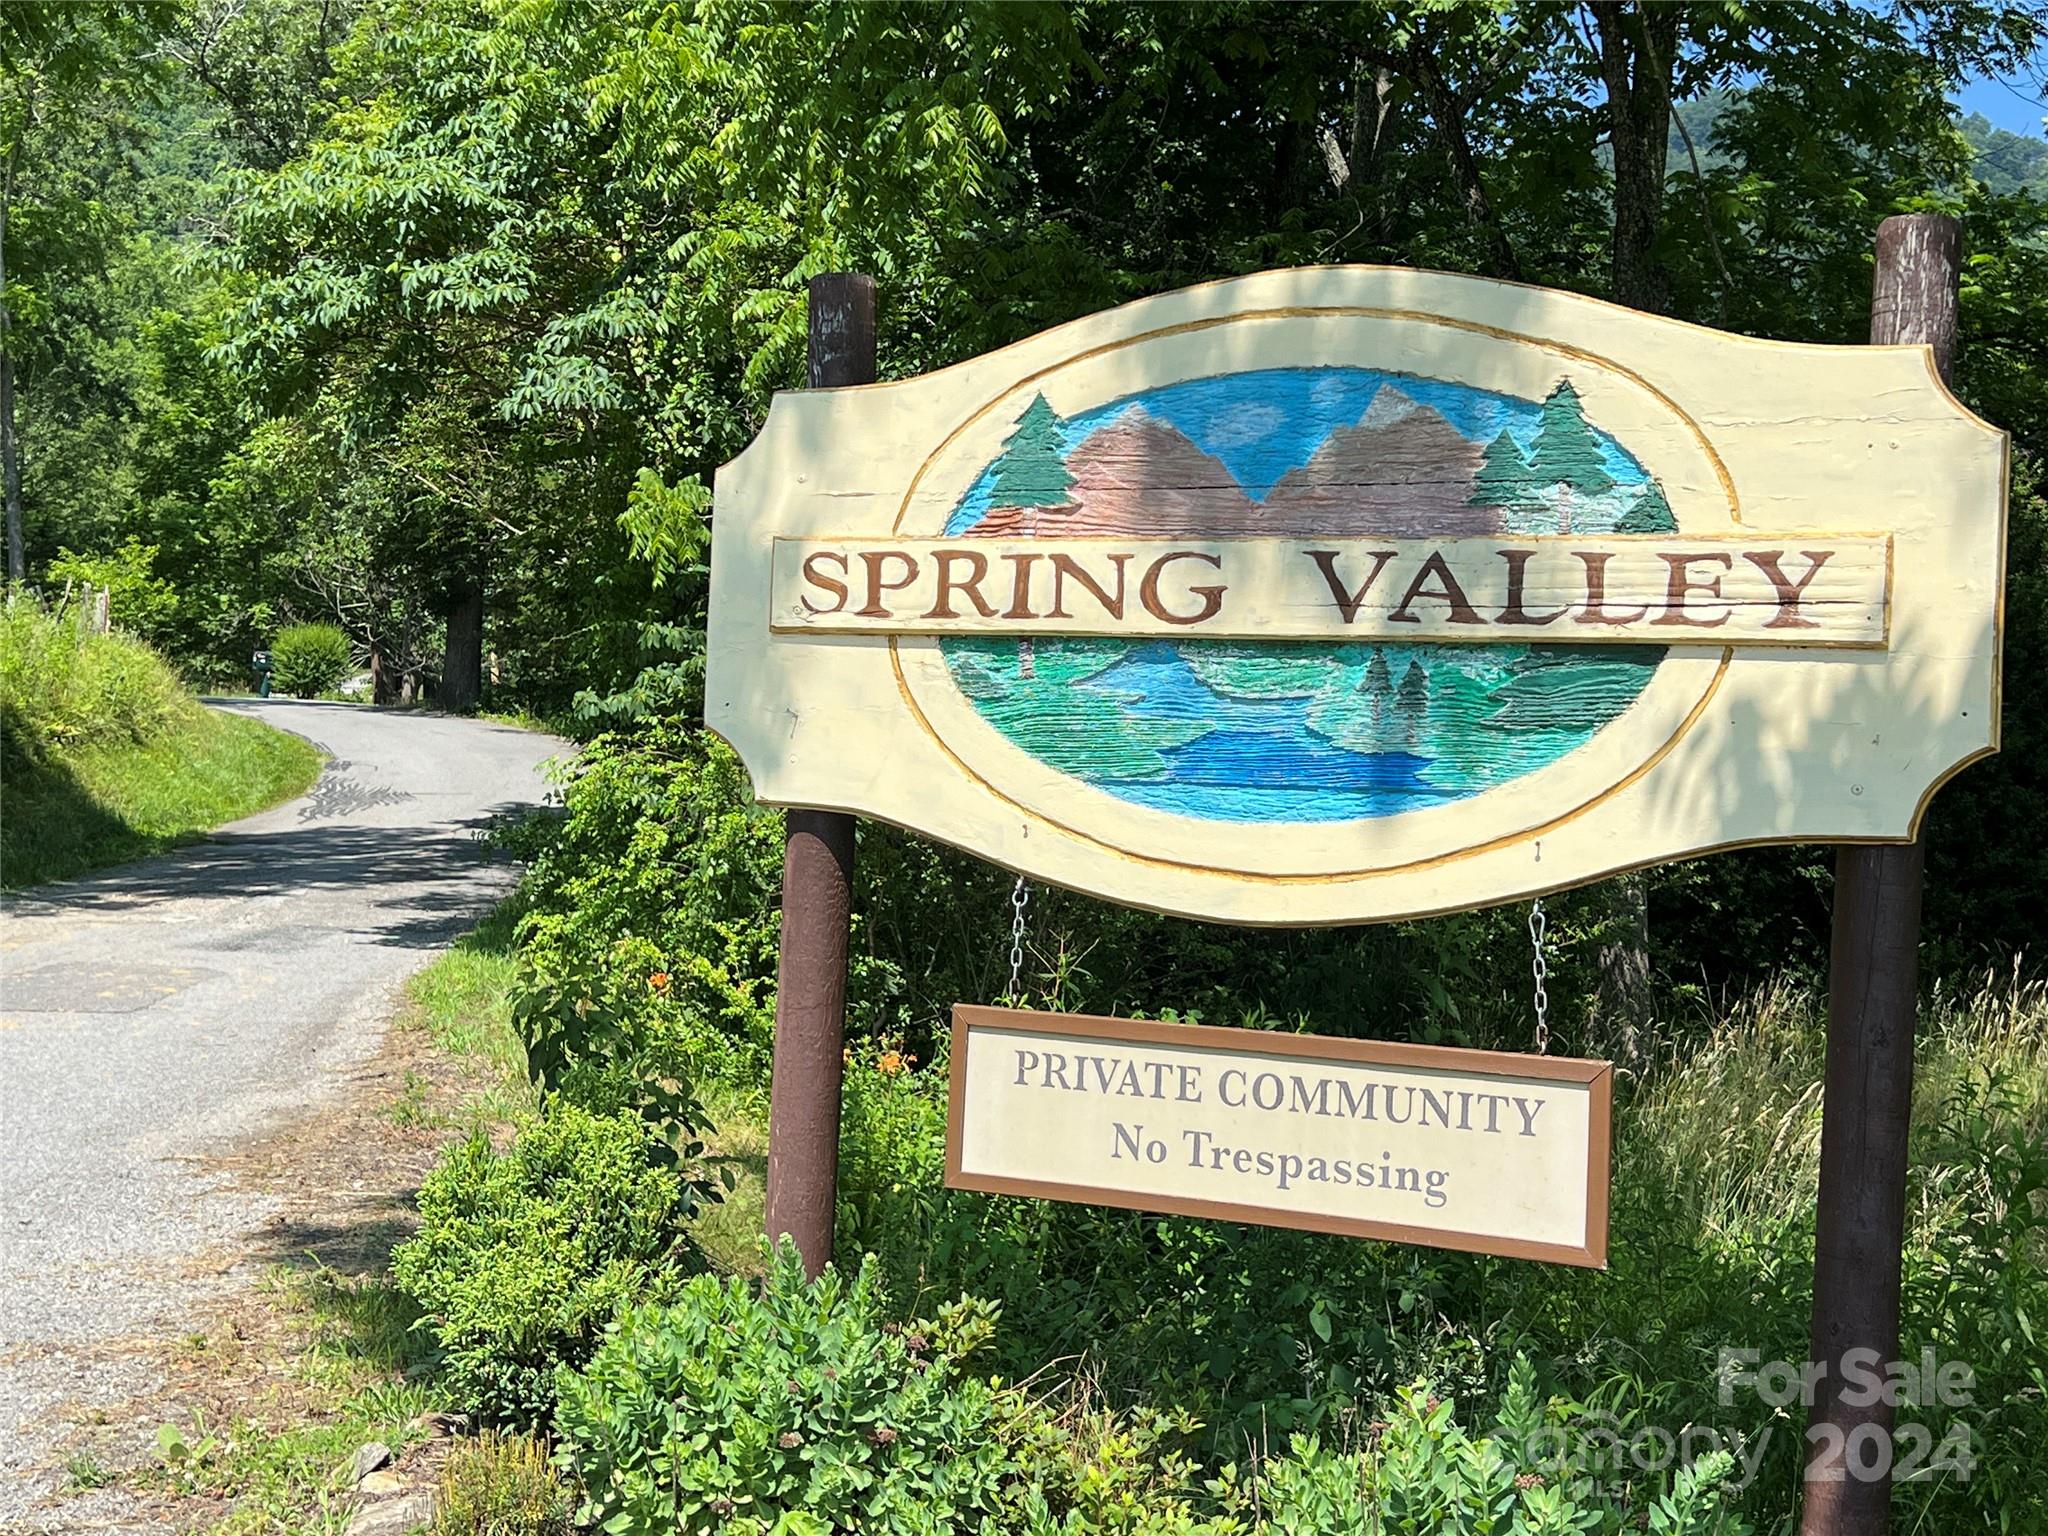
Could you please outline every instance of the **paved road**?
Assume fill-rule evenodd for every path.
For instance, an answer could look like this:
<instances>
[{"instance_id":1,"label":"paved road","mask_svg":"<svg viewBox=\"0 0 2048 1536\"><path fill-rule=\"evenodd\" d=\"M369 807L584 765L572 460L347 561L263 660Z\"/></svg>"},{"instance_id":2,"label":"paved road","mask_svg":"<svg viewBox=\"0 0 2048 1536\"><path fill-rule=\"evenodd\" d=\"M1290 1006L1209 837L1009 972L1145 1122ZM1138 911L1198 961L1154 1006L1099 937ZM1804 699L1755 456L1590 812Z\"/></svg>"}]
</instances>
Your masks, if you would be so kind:
<instances>
[{"instance_id":1,"label":"paved road","mask_svg":"<svg viewBox=\"0 0 2048 1536\"><path fill-rule=\"evenodd\" d=\"M265 1213L247 1197L216 1188L197 1161L322 1096L374 1050L400 984L509 889L513 871L490 858L475 834L494 813L537 803L545 792L540 764L564 746L545 736L483 722L296 701L247 699L220 705L309 737L332 757L309 797L223 829L189 849L9 899L0 910L0 1526L45 1527L31 1508L52 1485L52 1448L79 1411L118 1404L141 1383L110 1361L122 1339L159 1336L189 1324L207 1296L193 1261L250 1229Z\"/></svg>"}]
</instances>

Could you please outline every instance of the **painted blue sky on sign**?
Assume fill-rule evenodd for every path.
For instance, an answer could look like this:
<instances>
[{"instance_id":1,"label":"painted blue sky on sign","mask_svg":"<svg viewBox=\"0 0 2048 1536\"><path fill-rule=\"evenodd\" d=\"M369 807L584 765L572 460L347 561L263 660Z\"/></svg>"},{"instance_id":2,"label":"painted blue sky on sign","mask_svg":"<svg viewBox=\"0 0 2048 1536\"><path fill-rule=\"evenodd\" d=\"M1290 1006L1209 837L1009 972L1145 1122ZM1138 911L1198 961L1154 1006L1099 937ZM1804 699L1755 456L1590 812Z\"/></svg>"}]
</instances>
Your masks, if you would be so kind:
<instances>
[{"instance_id":1,"label":"painted blue sky on sign","mask_svg":"<svg viewBox=\"0 0 2048 1536\"><path fill-rule=\"evenodd\" d=\"M1438 411L1465 437L1483 444L1505 427L1527 453L1541 424L1540 402L1405 373L1350 367L1263 370L1201 378L1119 398L1063 419L1064 440L1070 449L1135 405L1177 429L1198 447L1220 459L1250 496L1262 500L1286 472L1305 464L1332 432L1359 422L1383 388L1391 387L1417 404ZM946 522L945 533L954 537L974 525L989 509L994 476L993 462L977 479ZM1637 485L1649 478L1634 458L1614 438L1595 429L1609 472L1620 484Z\"/></svg>"}]
</instances>

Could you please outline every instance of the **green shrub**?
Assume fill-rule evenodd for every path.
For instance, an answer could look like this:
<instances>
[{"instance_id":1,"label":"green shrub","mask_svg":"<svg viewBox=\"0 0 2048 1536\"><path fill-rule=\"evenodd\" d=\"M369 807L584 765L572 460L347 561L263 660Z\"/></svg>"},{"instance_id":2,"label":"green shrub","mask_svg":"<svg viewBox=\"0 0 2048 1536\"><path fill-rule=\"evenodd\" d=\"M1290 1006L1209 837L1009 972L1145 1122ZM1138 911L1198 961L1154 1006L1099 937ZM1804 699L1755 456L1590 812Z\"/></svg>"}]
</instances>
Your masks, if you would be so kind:
<instances>
[{"instance_id":1,"label":"green shrub","mask_svg":"<svg viewBox=\"0 0 2048 1536\"><path fill-rule=\"evenodd\" d=\"M287 626L279 632L270 646L275 687L298 698L312 698L337 688L353 671L353 651L345 634L336 626L310 623Z\"/></svg>"},{"instance_id":2,"label":"green shrub","mask_svg":"<svg viewBox=\"0 0 2048 1536\"><path fill-rule=\"evenodd\" d=\"M547 1451L537 1439L522 1435L503 1436L487 1431L473 1439L454 1444L443 1471L433 1536L567 1536L573 1500L552 1466Z\"/></svg>"},{"instance_id":3,"label":"green shrub","mask_svg":"<svg viewBox=\"0 0 2048 1536\"><path fill-rule=\"evenodd\" d=\"M1476 1438L1457 1424L1452 1401L1436 1397L1425 1382L1405 1388L1368 1463L1373 1528L1390 1532L1497 1531L1594 1536L1646 1528L1663 1536L1745 1536L1749 1529L1729 1508L1730 1497L1720 1485L1735 1469L1734 1457L1720 1448L1677 1470L1669 1485L1643 1496L1632 1485L1647 1479L1620 1454L1604 1455L1605 1438L1575 1433L1571 1404L1538 1402L1531 1365L1518 1358L1511 1369L1496 1428ZM1296 1442L1293 1448L1300 1469L1279 1485L1318 1519L1341 1502L1342 1486L1310 1475L1319 1457L1314 1442ZM1341 1527L1291 1521L1274 1525L1288 1534Z\"/></svg>"},{"instance_id":4,"label":"green shrub","mask_svg":"<svg viewBox=\"0 0 2048 1536\"><path fill-rule=\"evenodd\" d=\"M961 1358L990 1331L989 1309L963 1301L931 1325L886 1325L872 1265L850 1279L833 1270L808 1285L792 1248L783 1248L763 1285L706 1276L690 1281L673 1305L635 1309L623 1316L583 1372L565 1379L557 1422L565 1459L587 1491L583 1519L616 1536L862 1532L936 1533L979 1530L1003 1510L1006 1479L1016 1476L1002 1426L1018 1401L962 1370Z\"/></svg>"},{"instance_id":5,"label":"green shrub","mask_svg":"<svg viewBox=\"0 0 2048 1536\"><path fill-rule=\"evenodd\" d=\"M502 833L505 846L529 865L521 943L534 989L571 987L615 1016L636 1048L698 1078L752 1087L766 1074L773 1025L783 833L781 813L755 805L746 773L730 749L703 730L667 720L634 732L599 736L563 769L564 814ZM1458 919L1376 928L1250 932L1159 917L1039 887L1027 913L1025 991L1047 1006L1108 1014L1171 1006L1213 1022L1306 1017L1328 1032L1493 1044L1487 1019L1505 1008L1521 1023L1528 955L1521 913L1505 908ZM853 1039L892 1040L921 1055L932 1055L952 1002L997 997L1007 989L1012 876L877 823L861 824L847 1022ZM1571 1006L1572 933L1570 896L1553 900L1552 1011L1561 1018Z\"/></svg>"},{"instance_id":6,"label":"green shrub","mask_svg":"<svg viewBox=\"0 0 2048 1536\"><path fill-rule=\"evenodd\" d=\"M557 1367L583 1363L605 1325L622 1306L670 1291L686 1265L679 1229L710 1194L708 1186L673 1166L674 1151L635 1116L596 1114L557 1099L505 1152L497 1152L481 1133L450 1149L419 1191L420 1231L394 1253L393 1272L398 1285L419 1304L443 1354L445 1379L464 1405L490 1423L544 1425L553 1410Z\"/></svg>"},{"instance_id":7,"label":"green shrub","mask_svg":"<svg viewBox=\"0 0 2048 1536\"><path fill-rule=\"evenodd\" d=\"M658 1145L672 1163L702 1151L693 1134L703 1115L677 1057L647 1027L647 1014L621 1005L604 977L583 971L550 983L539 980L528 967L518 973L511 1002L511 1024L523 1050L528 1076L543 1093L554 1094L601 1114L629 1112L638 1116L660 1139Z\"/></svg>"},{"instance_id":8,"label":"green shrub","mask_svg":"<svg viewBox=\"0 0 2048 1536\"><path fill-rule=\"evenodd\" d=\"M766 1074L773 1025L782 839L781 814L753 806L744 773L730 750L698 730L664 724L639 737L600 737L564 769L567 815L556 824L531 823L504 836L510 851L528 863L527 910L520 926L528 1015L537 1021L567 1005L582 1019L600 1006L617 1041L648 1071L745 1082ZM564 1050L587 1058L591 1053L570 1040Z\"/></svg>"},{"instance_id":9,"label":"green shrub","mask_svg":"<svg viewBox=\"0 0 2048 1536\"><path fill-rule=\"evenodd\" d=\"M671 1304L626 1312L583 1371L565 1378L557 1424L563 1457L587 1493L579 1519L614 1536L836 1536L951 1536L1315 1536L1456 1531L1606 1536L1646 1528L1663 1536L1743 1536L1722 1483L1735 1468L1726 1451L1705 1456L1665 1481L1602 1454L1601 1422L1585 1435L1577 1403L1539 1401L1529 1361L1515 1361L1497 1426L1472 1436L1425 1381L1399 1390L1389 1416L1352 1449L1331 1449L1317 1436L1290 1436L1285 1450L1205 1475L1185 1449L1198 1425L1184 1414L1060 1407L966 1373L961 1362L993 1331L994 1308L962 1298L929 1323L884 1323L874 1265L807 1284L792 1249L782 1250L762 1285L700 1276Z\"/></svg>"}]
</instances>

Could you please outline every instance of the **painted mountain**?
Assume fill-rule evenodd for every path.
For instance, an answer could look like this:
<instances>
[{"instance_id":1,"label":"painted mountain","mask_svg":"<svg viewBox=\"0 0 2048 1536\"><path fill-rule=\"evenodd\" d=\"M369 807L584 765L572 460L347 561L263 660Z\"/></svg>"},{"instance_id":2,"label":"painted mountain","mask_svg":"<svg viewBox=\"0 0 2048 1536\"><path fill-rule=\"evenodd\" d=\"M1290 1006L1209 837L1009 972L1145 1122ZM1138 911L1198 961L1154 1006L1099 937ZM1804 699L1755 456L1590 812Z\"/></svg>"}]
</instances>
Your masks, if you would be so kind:
<instances>
[{"instance_id":1,"label":"painted mountain","mask_svg":"<svg viewBox=\"0 0 2048 1536\"><path fill-rule=\"evenodd\" d=\"M992 728L1046 764L1130 803L1201 819L1240 822L1358 822L1456 801L1523 777L1583 745L1638 698L1663 654L1658 648L1500 645L1186 642L992 637L941 642L953 681ZM1191 380L1128 396L1064 420L1036 396L947 522L950 537L1119 536L1165 538L1440 536L1495 533L1669 532L1677 526L1661 490L1621 444L1592 425L1568 379L1539 402L1440 380L1363 368L1268 369Z\"/></svg>"},{"instance_id":2,"label":"painted mountain","mask_svg":"<svg viewBox=\"0 0 2048 1536\"><path fill-rule=\"evenodd\" d=\"M1460 433L1439 411L1419 404L1391 385L1382 387L1357 425L1334 430L1303 465L1284 474L1264 502L1268 525L1307 535L1449 536L1494 533L1503 527L1503 512L1475 494L1485 448Z\"/></svg>"},{"instance_id":3,"label":"painted mountain","mask_svg":"<svg viewBox=\"0 0 2048 1536\"><path fill-rule=\"evenodd\" d=\"M1286 471L1259 502L1250 496L1226 463L1141 405L1131 405L1060 455L1066 483L1057 485L1058 501L1006 500L1002 484L990 487L995 504L965 532L972 536L1307 537L1489 533L1503 527L1501 509L1473 503L1485 447L1463 436L1440 412L1385 384L1357 422L1331 430L1305 463ZM1007 452L1028 457L1053 451L1049 444L1032 442L1028 414Z\"/></svg>"},{"instance_id":4,"label":"painted mountain","mask_svg":"<svg viewBox=\"0 0 2048 1536\"><path fill-rule=\"evenodd\" d=\"M998 505L967 532L975 536L1129 536L1133 537L1238 536L1253 532L1260 519L1259 510L1221 460L1201 449L1178 429L1135 405L1088 435L1063 458L1066 479L1060 503L1047 506Z\"/></svg>"}]
</instances>

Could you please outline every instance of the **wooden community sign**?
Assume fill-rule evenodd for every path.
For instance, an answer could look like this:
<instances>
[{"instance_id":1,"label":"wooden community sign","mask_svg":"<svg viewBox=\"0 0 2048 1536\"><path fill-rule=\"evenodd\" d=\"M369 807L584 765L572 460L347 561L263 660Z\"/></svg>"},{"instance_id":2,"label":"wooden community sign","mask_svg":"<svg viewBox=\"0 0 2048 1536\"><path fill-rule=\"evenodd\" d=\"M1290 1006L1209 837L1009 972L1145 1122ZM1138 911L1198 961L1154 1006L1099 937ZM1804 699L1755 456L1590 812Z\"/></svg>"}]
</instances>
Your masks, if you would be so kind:
<instances>
[{"instance_id":1,"label":"wooden community sign","mask_svg":"<svg viewBox=\"0 0 2048 1536\"><path fill-rule=\"evenodd\" d=\"M1410 270L1338 267L1265 273L1139 301L920 379L778 395L760 437L717 477L706 719L737 748L763 801L894 821L1030 876L1134 906L1239 923L1302 925L1381 920L1482 906L1705 850L1776 841L1910 841L1935 788L1996 745L2007 440L1953 399L1925 346L1827 347L1757 342L1542 289ZM1251 1220L1582 1264L1605 1263L1610 1079L1606 1063L961 1007L955 1017L947 1178L955 1186ZM776 1094L829 1159L837 1096L839 953L798 986L810 1055L778 1036ZM807 866L829 892L804 943L843 942L850 828L840 856ZM829 1093L784 1072L813 1057L832 1071ZM805 1217L829 1245L830 1183Z\"/></svg>"},{"instance_id":2,"label":"wooden community sign","mask_svg":"<svg viewBox=\"0 0 2048 1536\"><path fill-rule=\"evenodd\" d=\"M1523 286L1394 268L1269 272L1138 301L919 379L779 395L756 442L717 476L706 718L739 751L764 801L870 815L936 837L1027 875L1137 906L1227 922L1299 925L1379 920L1482 906L1709 849L1764 842L1909 840L1935 787L1996 744L2006 440L1949 395L1923 347L1826 347L1758 341Z\"/></svg>"}]
</instances>

